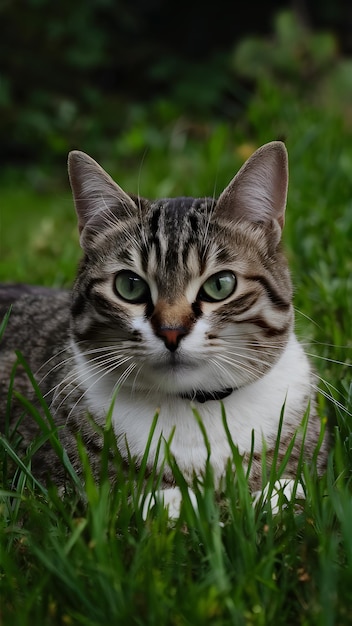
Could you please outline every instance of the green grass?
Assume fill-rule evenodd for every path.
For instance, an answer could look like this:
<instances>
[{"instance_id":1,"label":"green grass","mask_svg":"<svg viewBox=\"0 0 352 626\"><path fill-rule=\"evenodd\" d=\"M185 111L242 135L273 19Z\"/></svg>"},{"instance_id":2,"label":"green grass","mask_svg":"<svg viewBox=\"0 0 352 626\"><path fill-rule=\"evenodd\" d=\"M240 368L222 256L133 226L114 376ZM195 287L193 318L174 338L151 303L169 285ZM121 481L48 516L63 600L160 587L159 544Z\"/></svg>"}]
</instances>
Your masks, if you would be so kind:
<instances>
[{"instance_id":1,"label":"green grass","mask_svg":"<svg viewBox=\"0 0 352 626\"><path fill-rule=\"evenodd\" d=\"M352 438L351 425L352 401L351 366L352 256L352 130L344 115L301 101L264 83L250 102L244 117L237 123L209 122L198 135L171 127L158 135L159 141L145 153L121 141L126 154L103 164L126 190L148 196L219 193L252 150L264 142L284 136L290 157L290 187L284 240L294 280L297 330L322 379L319 401L321 415L328 417L333 438L327 473L320 480L304 466L307 500L298 508L290 503L275 517L265 504L254 510L238 452L233 449L236 476L229 468L220 502L215 494L210 464L206 469L202 485L195 483L199 514L195 514L186 496L179 520L170 525L162 508L158 508L144 522L139 504L142 477L131 468L128 476L123 476L118 453L116 459L118 482L112 490L105 469L98 484L93 480L83 447L81 453L85 474L85 502L78 479L72 471L69 491L60 498L55 487L37 486L31 475L31 452L23 459L17 459L15 439L3 435L0 460L4 486L0 492L0 622L5 625L91 625L122 624L191 626L262 625L342 625L351 623L352 585ZM70 285L80 252L68 182L40 191L20 172L15 186L8 178L1 183L1 256L0 279L52 285ZM43 437L50 436L62 462L67 462L44 407L37 420L43 419ZM10 482L6 468L10 456L18 467L14 482ZM176 481L185 494L185 484L175 465ZM106 449L115 442L107 425ZM143 127L139 143L143 146Z\"/></svg>"}]
</instances>

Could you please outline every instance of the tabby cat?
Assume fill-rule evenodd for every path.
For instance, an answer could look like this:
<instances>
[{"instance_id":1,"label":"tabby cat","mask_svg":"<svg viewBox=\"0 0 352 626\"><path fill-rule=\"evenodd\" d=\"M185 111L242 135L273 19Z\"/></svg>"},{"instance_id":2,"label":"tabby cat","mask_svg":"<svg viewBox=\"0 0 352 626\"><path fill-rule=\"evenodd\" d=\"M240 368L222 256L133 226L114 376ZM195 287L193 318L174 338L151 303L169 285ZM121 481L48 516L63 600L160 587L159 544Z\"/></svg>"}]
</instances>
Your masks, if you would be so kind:
<instances>
[{"instance_id":1,"label":"tabby cat","mask_svg":"<svg viewBox=\"0 0 352 626\"><path fill-rule=\"evenodd\" d=\"M14 349L19 349L29 363L59 429L59 435L74 466L80 467L75 443L77 432L82 436L94 467L103 443L92 421L103 427L114 396L112 424L122 456L140 465L156 409L161 410L148 457L152 467L160 436L168 440L174 429L171 450L188 483L202 473L207 455L202 431L191 409L197 408L210 441L212 467L219 482L231 453L221 416L221 400L225 408L230 434L247 462L254 432L254 450L250 481L253 489L261 488L261 455L264 438L269 459L274 448L282 406L284 413L279 459L283 457L310 404L310 417L305 443L306 458L311 458L322 428L314 407L314 376L306 356L295 336L291 278L280 241L284 221L288 179L288 162L285 144L275 141L262 146L246 162L218 199L181 197L151 201L124 192L94 160L81 151L70 152L68 162L69 176L77 215L83 258L71 293L37 287L4 285L0 291L2 315L12 303L11 316L0 347L1 416L5 415L8 383L15 358ZM41 479L49 476L60 485L64 480L63 468L48 444L38 450L32 470ZM14 387L34 403L36 398L24 369L18 368ZM32 442L38 426L28 415L19 426L24 448ZM287 467L287 477L295 478L302 440L298 436ZM166 466L163 476L164 495L172 498L175 492L172 471ZM25 408L12 398L12 413L14 424ZM326 444L322 446L318 459L318 472L325 466Z\"/></svg>"}]
</instances>

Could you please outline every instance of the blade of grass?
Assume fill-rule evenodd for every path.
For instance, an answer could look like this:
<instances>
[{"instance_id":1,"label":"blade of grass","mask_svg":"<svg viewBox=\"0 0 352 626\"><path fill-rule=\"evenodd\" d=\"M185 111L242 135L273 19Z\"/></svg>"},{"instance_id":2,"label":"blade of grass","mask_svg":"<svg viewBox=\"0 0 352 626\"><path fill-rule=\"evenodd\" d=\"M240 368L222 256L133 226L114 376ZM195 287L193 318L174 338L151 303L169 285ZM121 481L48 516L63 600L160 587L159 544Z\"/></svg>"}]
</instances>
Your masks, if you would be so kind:
<instances>
[{"instance_id":1,"label":"blade of grass","mask_svg":"<svg viewBox=\"0 0 352 626\"><path fill-rule=\"evenodd\" d=\"M10 316L12 307L11 305L1 321L0 326L0 342L5 332Z\"/></svg>"}]
</instances>

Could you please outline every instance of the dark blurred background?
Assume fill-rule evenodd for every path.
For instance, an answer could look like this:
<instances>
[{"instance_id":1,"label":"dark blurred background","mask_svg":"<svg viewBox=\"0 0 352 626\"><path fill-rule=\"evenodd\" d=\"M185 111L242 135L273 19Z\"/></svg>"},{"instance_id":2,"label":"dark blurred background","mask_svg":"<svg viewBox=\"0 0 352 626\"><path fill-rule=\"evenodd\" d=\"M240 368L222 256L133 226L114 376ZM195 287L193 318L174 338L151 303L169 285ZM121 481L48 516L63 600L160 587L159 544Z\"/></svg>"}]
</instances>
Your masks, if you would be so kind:
<instances>
[{"instance_id":1,"label":"dark blurred background","mask_svg":"<svg viewBox=\"0 0 352 626\"><path fill-rule=\"evenodd\" d=\"M184 115L199 122L207 117L233 118L244 104L252 86L251 78L243 75L233 62L233 53L239 41L250 35L264 35L272 33L274 16L284 8L291 9L305 27L334 34L338 56L350 55L352 51L352 2L348 0L326 0L282 2L275 0L253 3L228 2L221 0L211 3L181 0L166 3L161 0L30 0L1 0L0 5L0 160L3 166L54 162L74 147L92 150L97 158L107 150L110 142L140 115L143 108L149 110L150 117L165 120Z\"/></svg>"}]
</instances>

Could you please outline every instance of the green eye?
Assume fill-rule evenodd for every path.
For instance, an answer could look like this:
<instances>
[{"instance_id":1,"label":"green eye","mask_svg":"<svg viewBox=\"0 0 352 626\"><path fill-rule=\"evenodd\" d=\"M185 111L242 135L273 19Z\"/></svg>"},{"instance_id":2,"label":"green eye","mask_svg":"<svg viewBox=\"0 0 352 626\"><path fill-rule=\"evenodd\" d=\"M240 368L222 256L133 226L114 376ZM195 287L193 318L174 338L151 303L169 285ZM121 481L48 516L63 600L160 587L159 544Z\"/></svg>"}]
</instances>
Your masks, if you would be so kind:
<instances>
[{"instance_id":1,"label":"green eye","mask_svg":"<svg viewBox=\"0 0 352 626\"><path fill-rule=\"evenodd\" d=\"M229 271L223 271L215 274L205 281L201 289L199 296L201 300L211 302L222 301L229 297L235 290L237 281L235 275Z\"/></svg>"},{"instance_id":2,"label":"green eye","mask_svg":"<svg viewBox=\"0 0 352 626\"><path fill-rule=\"evenodd\" d=\"M149 288L146 282L136 274L128 270L124 270L117 274L115 278L115 290L118 296L124 300L135 304L147 302L150 296Z\"/></svg>"}]
</instances>

